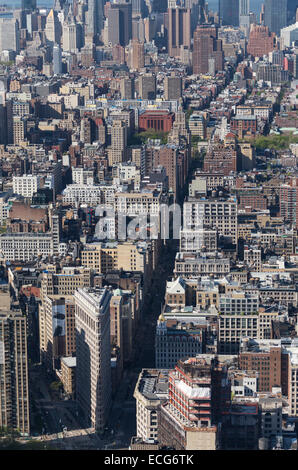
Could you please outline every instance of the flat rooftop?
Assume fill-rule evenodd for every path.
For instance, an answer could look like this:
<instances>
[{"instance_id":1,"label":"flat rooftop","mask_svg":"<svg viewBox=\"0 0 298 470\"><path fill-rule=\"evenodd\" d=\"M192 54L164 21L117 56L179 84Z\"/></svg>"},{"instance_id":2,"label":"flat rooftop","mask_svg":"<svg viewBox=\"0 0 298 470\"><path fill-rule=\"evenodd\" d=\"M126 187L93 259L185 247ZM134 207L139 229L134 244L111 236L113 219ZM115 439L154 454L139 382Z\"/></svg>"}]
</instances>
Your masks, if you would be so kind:
<instances>
[{"instance_id":1,"label":"flat rooftop","mask_svg":"<svg viewBox=\"0 0 298 470\"><path fill-rule=\"evenodd\" d=\"M143 369L140 379L138 387L139 392L146 398L150 400L157 400L161 398L166 398L168 391L168 369Z\"/></svg>"},{"instance_id":2,"label":"flat rooftop","mask_svg":"<svg viewBox=\"0 0 298 470\"><path fill-rule=\"evenodd\" d=\"M76 357L63 357L61 360L66 366L71 368L76 367Z\"/></svg>"}]
</instances>

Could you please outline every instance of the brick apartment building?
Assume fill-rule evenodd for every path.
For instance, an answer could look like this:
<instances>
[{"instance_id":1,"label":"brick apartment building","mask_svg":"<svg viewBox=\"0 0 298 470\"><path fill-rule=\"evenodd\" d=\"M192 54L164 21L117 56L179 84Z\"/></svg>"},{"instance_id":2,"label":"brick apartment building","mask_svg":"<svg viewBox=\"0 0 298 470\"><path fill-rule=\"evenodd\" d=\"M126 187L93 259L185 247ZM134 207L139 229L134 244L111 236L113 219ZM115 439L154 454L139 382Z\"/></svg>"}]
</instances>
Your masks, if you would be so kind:
<instances>
[{"instance_id":1,"label":"brick apartment building","mask_svg":"<svg viewBox=\"0 0 298 470\"><path fill-rule=\"evenodd\" d=\"M254 116L235 116L231 121L231 131L237 135L237 137L242 138L246 135L248 134L253 136L256 135L257 131L257 118Z\"/></svg>"},{"instance_id":2,"label":"brick apartment building","mask_svg":"<svg viewBox=\"0 0 298 470\"><path fill-rule=\"evenodd\" d=\"M211 73L223 70L224 53L222 46L222 40L218 39L218 28L213 25L199 25L198 26L194 33L193 56L193 72L195 75Z\"/></svg>"},{"instance_id":3,"label":"brick apartment building","mask_svg":"<svg viewBox=\"0 0 298 470\"><path fill-rule=\"evenodd\" d=\"M238 209L242 210L246 209L255 210L266 210L268 201L265 195L261 192L259 188L244 188L237 191L238 195Z\"/></svg>"},{"instance_id":4,"label":"brick apartment building","mask_svg":"<svg viewBox=\"0 0 298 470\"><path fill-rule=\"evenodd\" d=\"M287 395L288 383L288 354L282 353L282 349L277 340L277 346L268 344L268 341L260 342L256 346L256 348L250 348L245 351L245 339L240 347L239 362L239 367L243 370L254 370L259 372L258 387L258 391L263 392L272 391L272 387L282 387L282 391L283 395Z\"/></svg>"},{"instance_id":5,"label":"brick apartment building","mask_svg":"<svg viewBox=\"0 0 298 470\"><path fill-rule=\"evenodd\" d=\"M252 25L251 27L249 39L247 49L247 53L255 57L263 57L263 55L267 55L271 52L276 48L276 37L274 33L270 33L268 26L260 25Z\"/></svg>"},{"instance_id":6,"label":"brick apartment building","mask_svg":"<svg viewBox=\"0 0 298 470\"><path fill-rule=\"evenodd\" d=\"M208 151L205 157L203 170L206 172L217 172L221 173L225 176L229 176L231 172L237 172L237 152L233 146L226 146L219 144L213 148Z\"/></svg>"}]
</instances>

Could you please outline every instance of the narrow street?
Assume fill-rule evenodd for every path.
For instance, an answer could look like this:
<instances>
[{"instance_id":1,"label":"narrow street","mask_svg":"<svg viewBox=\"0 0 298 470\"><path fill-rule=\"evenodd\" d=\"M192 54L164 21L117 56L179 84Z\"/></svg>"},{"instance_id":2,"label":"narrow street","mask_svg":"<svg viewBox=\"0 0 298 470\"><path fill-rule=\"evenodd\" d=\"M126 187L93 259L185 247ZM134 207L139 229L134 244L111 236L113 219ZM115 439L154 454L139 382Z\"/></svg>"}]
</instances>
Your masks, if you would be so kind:
<instances>
[{"instance_id":1,"label":"narrow street","mask_svg":"<svg viewBox=\"0 0 298 470\"><path fill-rule=\"evenodd\" d=\"M162 248L159 260L159 264L154 274L152 282L151 295L144 304L144 308L143 321L136 335L135 354L135 359L132 365L125 370L123 380L118 393L114 399L109 421L108 425L114 434L116 440L121 444L120 448L128 448L131 438L136 432L136 405L133 395L135 387L139 374L143 368L155 368L155 338L156 322L161 312L162 305L164 301L166 282L168 278L172 275L174 264L175 255L178 248L176 240L169 240L167 244ZM119 448L119 443L116 447Z\"/></svg>"}]
</instances>

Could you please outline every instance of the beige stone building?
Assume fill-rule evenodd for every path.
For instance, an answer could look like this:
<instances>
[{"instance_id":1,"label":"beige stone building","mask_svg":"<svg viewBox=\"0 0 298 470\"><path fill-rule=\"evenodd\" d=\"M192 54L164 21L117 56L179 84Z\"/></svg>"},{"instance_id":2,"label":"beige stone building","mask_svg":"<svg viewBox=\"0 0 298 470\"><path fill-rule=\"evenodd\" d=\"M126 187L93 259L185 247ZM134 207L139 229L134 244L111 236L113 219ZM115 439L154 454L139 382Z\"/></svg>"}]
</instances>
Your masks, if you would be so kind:
<instances>
[{"instance_id":1,"label":"beige stone building","mask_svg":"<svg viewBox=\"0 0 298 470\"><path fill-rule=\"evenodd\" d=\"M269 308L267 310L263 307L259 307L259 339L269 339L271 338L272 330L272 323L273 321L277 321L279 316L279 313L276 308L276 310Z\"/></svg>"},{"instance_id":2,"label":"beige stone building","mask_svg":"<svg viewBox=\"0 0 298 470\"><path fill-rule=\"evenodd\" d=\"M214 285L207 288L199 288L198 286L198 289L196 293L196 305L201 307L204 309L208 308L210 305L214 305L217 309L219 306L219 287Z\"/></svg>"},{"instance_id":3,"label":"beige stone building","mask_svg":"<svg viewBox=\"0 0 298 470\"><path fill-rule=\"evenodd\" d=\"M201 275L227 275L230 271L230 261L228 258L224 258L216 252L210 253L200 254L199 252L193 253L181 252L177 252L175 260L175 267L174 272L176 276L184 276L189 277Z\"/></svg>"},{"instance_id":4,"label":"beige stone building","mask_svg":"<svg viewBox=\"0 0 298 470\"><path fill-rule=\"evenodd\" d=\"M64 391L66 393L72 398L74 399L75 397L76 383L76 358L74 357L63 357L61 360L61 381L63 385Z\"/></svg>"},{"instance_id":5,"label":"beige stone building","mask_svg":"<svg viewBox=\"0 0 298 470\"><path fill-rule=\"evenodd\" d=\"M81 287L89 287L92 283L93 278L91 270L87 267L83 266L75 267L63 267L60 271L53 265L48 265L46 270L43 273L42 281L41 286L41 299L45 295L73 295L75 290Z\"/></svg>"},{"instance_id":6,"label":"beige stone building","mask_svg":"<svg viewBox=\"0 0 298 470\"><path fill-rule=\"evenodd\" d=\"M130 43L130 46L128 52L128 65L131 70L138 71L144 68L145 63L144 44L144 43L136 39L132 39Z\"/></svg>"},{"instance_id":7,"label":"beige stone building","mask_svg":"<svg viewBox=\"0 0 298 470\"><path fill-rule=\"evenodd\" d=\"M136 400L136 414L137 436L145 440L152 439L156 440L158 436L158 417L160 410L160 405L168 399L168 376L166 371L159 369L143 369L139 376L134 393L134 397Z\"/></svg>"},{"instance_id":8,"label":"beige stone building","mask_svg":"<svg viewBox=\"0 0 298 470\"><path fill-rule=\"evenodd\" d=\"M292 416L298 416L298 349L296 346L292 347L288 349L289 353L288 377L288 396L289 410L290 408L289 415Z\"/></svg>"},{"instance_id":9,"label":"beige stone building","mask_svg":"<svg viewBox=\"0 0 298 470\"><path fill-rule=\"evenodd\" d=\"M176 305L185 306L186 304L186 284L183 278L179 276L176 280L172 281L168 281L166 287L165 300L165 304L169 305L170 306Z\"/></svg>"},{"instance_id":10,"label":"beige stone building","mask_svg":"<svg viewBox=\"0 0 298 470\"><path fill-rule=\"evenodd\" d=\"M241 164L242 171L243 170L252 170L255 166L255 150L253 146L249 143L245 142L243 143L238 143L240 152Z\"/></svg>"},{"instance_id":11,"label":"beige stone building","mask_svg":"<svg viewBox=\"0 0 298 470\"><path fill-rule=\"evenodd\" d=\"M259 338L259 318L258 314L247 314L243 315L239 314L234 314L230 315L219 315L218 338L218 354L237 354L239 350L241 337Z\"/></svg>"},{"instance_id":12,"label":"beige stone building","mask_svg":"<svg viewBox=\"0 0 298 470\"><path fill-rule=\"evenodd\" d=\"M248 268L253 271L258 272L262 271L261 250L256 246L244 246L244 261Z\"/></svg>"},{"instance_id":13,"label":"beige stone building","mask_svg":"<svg viewBox=\"0 0 298 470\"><path fill-rule=\"evenodd\" d=\"M81 257L82 265L101 273L106 273L107 271L124 269L128 271L139 271L144 272L145 264L144 253L138 249L136 244L126 242L122 243L114 242L116 243L97 243L85 245L85 246L81 253Z\"/></svg>"},{"instance_id":14,"label":"beige stone building","mask_svg":"<svg viewBox=\"0 0 298 470\"><path fill-rule=\"evenodd\" d=\"M159 214L161 201L161 193L158 191L154 191L150 192L130 193L115 193L115 211L118 213L122 213L131 216L135 216L141 214Z\"/></svg>"},{"instance_id":15,"label":"beige stone building","mask_svg":"<svg viewBox=\"0 0 298 470\"><path fill-rule=\"evenodd\" d=\"M197 200L197 199L190 198L186 203L185 201L183 208L184 224L184 228L193 229L203 228L201 226L206 226L217 229L219 235L230 238L232 243L237 244L237 201L232 199L228 200L208 199L209 200L201 199Z\"/></svg>"},{"instance_id":16,"label":"beige stone building","mask_svg":"<svg viewBox=\"0 0 298 470\"><path fill-rule=\"evenodd\" d=\"M27 123L26 119L18 116L13 116L13 141L14 145L20 145L20 143L24 142L26 133L27 131Z\"/></svg>"},{"instance_id":17,"label":"beige stone building","mask_svg":"<svg viewBox=\"0 0 298 470\"><path fill-rule=\"evenodd\" d=\"M45 363L49 369L60 369L60 361L62 356L70 356L75 353L76 349L75 338L75 327L74 300L72 295L65 296L55 295L44 295L39 310L39 323L40 349L41 361Z\"/></svg>"},{"instance_id":18,"label":"beige stone building","mask_svg":"<svg viewBox=\"0 0 298 470\"><path fill-rule=\"evenodd\" d=\"M111 130L111 146L108 150L108 158L109 166L113 166L113 164L125 161L126 159L127 136L128 132L127 126L125 121L121 120L114 120Z\"/></svg>"}]
</instances>

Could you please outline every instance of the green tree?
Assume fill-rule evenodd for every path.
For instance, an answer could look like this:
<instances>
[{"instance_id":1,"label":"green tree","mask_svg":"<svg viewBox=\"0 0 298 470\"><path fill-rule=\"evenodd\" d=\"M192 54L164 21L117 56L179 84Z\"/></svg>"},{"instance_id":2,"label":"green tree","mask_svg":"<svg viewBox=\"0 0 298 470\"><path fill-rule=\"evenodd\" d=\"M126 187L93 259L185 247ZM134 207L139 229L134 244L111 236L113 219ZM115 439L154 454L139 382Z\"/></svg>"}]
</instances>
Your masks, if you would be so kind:
<instances>
[{"instance_id":1,"label":"green tree","mask_svg":"<svg viewBox=\"0 0 298 470\"><path fill-rule=\"evenodd\" d=\"M53 391L59 392L62 388L63 386L61 382L59 381L55 381L50 384L50 389Z\"/></svg>"},{"instance_id":2,"label":"green tree","mask_svg":"<svg viewBox=\"0 0 298 470\"><path fill-rule=\"evenodd\" d=\"M278 135L260 136L254 139L251 139L250 142L255 146L257 150L262 151L266 149L275 150L277 151L289 149L290 144L294 143L298 143L298 136L289 134L290 135Z\"/></svg>"},{"instance_id":3,"label":"green tree","mask_svg":"<svg viewBox=\"0 0 298 470\"><path fill-rule=\"evenodd\" d=\"M197 143L203 140L201 138L200 136L192 135L191 138L191 144L193 147L196 146Z\"/></svg>"},{"instance_id":4,"label":"green tree","mask_svg":"<svg viewBox=\"0 0 298 470\"><path fill-rule=\"evenodd\" d=\"M168 133L164 132L156 132L152 130L148 130L148 131L141 132L133 134L128 140L128 144L129 146L134 145L141 145L147 142L148 139L160 139L162 144L166 144L167 142L168 137Z\"/></svg>"}]
</instances>

